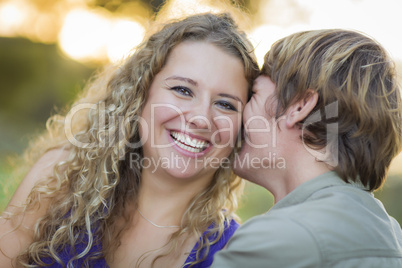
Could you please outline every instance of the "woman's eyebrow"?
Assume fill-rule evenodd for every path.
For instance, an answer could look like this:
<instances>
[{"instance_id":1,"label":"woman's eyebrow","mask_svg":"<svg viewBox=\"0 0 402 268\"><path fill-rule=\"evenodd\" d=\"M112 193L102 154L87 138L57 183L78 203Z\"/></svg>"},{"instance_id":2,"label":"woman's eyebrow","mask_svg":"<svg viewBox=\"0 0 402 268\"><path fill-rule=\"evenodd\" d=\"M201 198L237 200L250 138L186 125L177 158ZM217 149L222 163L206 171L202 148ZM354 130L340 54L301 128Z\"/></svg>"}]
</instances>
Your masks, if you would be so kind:
<instances>
[{"instance_id":1,"label":"woman's eyebrow","mask_svg":"<svg viewBox=\"0 0 402 268\"><path fill-rule=\"evenodd\" d=\"M239 97L232 95L224 93L221 93L217 95L219 95L219 96L233 99L238 101L243 105L244 105L242 101Z\"/></svg>"},{"instance_id":2,"label":"woman's eyebrow","mask_svg":"<svg viewBox=\"0 0 402 268\"><path fill-rule=\"evenodd\" d=\"M198 84L197 82L189 78L178 76L172 76L165 79L166 80L178 80L186 82L194 86L197 86Z\"/></svg>"}]
</instances>

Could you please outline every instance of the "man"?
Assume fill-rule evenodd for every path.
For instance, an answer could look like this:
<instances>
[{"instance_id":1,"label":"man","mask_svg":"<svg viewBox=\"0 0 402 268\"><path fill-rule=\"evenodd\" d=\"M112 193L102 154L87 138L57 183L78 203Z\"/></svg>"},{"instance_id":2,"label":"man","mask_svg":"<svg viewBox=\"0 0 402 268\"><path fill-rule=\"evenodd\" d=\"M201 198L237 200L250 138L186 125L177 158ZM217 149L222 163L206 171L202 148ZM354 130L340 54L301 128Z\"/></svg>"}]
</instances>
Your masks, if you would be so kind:
<instances>
[{"instance_id":1,"label":"man","mask_svg":"<svg viewBox=\"0 0 402 268\"><path fill-rule=\"evenodd\" d=\"M388 215L380 201L374 198L372 192L383 185L391 160L402 150L401 99L393 64L382 47L371 39L359 33L341 30L320 30L297 33L276 42L266 56L261 76L255 81L254 94L244 110L246 140L239 156L239 161L234 163L237 174L264 187L272 193L275 199L275 206L266 214L253 218L242 226L229 242L226 249L217 254L212 267L244 268L265 267L402 267L402 233L400 225ZM275 160L281 159L281 165L275 165Z\"/></svg>"}]
</instances>

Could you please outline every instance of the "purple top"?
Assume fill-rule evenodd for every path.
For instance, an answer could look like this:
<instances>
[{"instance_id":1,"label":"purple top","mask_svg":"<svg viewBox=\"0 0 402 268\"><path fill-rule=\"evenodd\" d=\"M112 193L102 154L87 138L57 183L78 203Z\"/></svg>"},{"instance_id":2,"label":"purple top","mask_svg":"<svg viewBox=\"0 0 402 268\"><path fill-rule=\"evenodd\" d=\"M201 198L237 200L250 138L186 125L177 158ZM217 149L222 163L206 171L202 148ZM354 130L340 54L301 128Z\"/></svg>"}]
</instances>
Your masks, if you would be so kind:
<instances>
[{"instance_id":1,"label":"purple top","mask_svg":"<svg viewBox=\"0 0 402 268\"><path fill-rule=\"evenodd\" d=\"M226 227L221 237L218 242L212 245L205 260L191 267L198 268L203 268L210 267L212 263L214 254L225 246L227 242L232 236L239 226L239 225L233 218L230 222L229 226ZM87 239L86 236L75 247L75 252L70 249L72 248L67 247L60 253L59 257L63 263L67 264L70 259L75 256L80 252L84 251L86 244ZM90 267L103 268L109 268L104 258L100 258L89 262ZM190 253L185 262L185 264L195 260L196 258L196 253L198 245L198 241ZM47 264L52 264L46 267L58 268L63 266L49 258L45 258L41 260ZM93 247L89 251L87 255L95 252L101 252L102 248L101 243L94 243ZM85 257L79 259L72 262L70 267L83 267L83 261ZM211 241L216 238L217 234L216 233L207 238ZM206 230L200 240L203 240L204 235L208 230ZM215 225L211 224L208 228L209 229ZM190 265L186 264L183 268L186 268ZM201 257L204 251L205 250L201 250Z\"/></svg>"}]
</instances>

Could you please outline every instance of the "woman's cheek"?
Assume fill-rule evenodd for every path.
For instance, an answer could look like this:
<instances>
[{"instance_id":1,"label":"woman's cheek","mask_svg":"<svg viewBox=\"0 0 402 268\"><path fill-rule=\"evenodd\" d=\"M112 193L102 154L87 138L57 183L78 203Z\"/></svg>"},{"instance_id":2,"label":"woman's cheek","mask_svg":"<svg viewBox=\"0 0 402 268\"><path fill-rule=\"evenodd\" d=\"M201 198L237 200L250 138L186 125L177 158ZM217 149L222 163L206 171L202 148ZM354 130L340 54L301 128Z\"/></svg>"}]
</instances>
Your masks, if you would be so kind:
<instances>
[{"instance_id":1,"label":"woman's cheek","mask_svg":"<svg viewBox=\"0 0 402 268\"><path fill-rule=\"evenodd\" d=\"M217 147L224 148L234 148L235 144L236 144L237 136L241 126L241 122L238 118L233 116L229 116L225 117L221 116L219 120L215 120L217 127L217 129L215 133L213 133L212 142L219 146Z\"/></svg>"}]
</instances>

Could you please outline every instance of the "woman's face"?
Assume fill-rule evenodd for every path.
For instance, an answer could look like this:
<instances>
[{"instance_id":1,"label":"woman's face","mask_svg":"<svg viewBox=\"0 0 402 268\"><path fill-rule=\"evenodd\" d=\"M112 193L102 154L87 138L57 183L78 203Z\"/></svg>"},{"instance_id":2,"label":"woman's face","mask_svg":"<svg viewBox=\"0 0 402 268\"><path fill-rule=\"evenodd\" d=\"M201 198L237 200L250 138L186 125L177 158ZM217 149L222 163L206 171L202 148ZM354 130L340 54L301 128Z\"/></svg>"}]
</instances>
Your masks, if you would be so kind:
<instances>
[{"instance_id":1,"label":"woman's face","mask_svg":"<svg viewBox=\"0 0 402 268\"><path fill-rule=\"evenodd\" d=\"M201 177L210 178L222 162L228 163L227 158L235 146L238 133L241 127L243 106L247 103L248 85L241 60L214 45L207 42L200 42L186 41L176 46L170 54L164 67L155 77L150 87L148 98L143 110L140 131L143 147L144 157L142 161L143 172L149 172L168 175L175 178L195 179Z\"/></svg>"}]
</instances>

